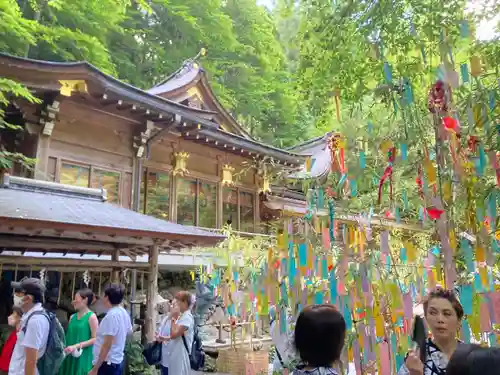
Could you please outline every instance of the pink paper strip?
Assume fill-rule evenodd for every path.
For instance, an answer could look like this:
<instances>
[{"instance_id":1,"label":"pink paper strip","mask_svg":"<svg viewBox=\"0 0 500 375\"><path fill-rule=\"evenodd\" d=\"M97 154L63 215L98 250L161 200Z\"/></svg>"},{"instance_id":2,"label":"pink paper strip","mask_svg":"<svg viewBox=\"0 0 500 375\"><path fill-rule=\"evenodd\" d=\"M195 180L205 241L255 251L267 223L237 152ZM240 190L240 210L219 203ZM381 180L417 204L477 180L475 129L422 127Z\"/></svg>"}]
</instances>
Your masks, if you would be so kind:
<instances>
[{"instance_id":1,"label":"pink paper strip","mask_svg":"<svg viewBox=\"0 0 500 375\"><path fill-rule=\"evenodd\" d=\"M493 313L493 317L496 324L500 324L500 292L493 292L495 293L490 293L489 296L492 305Z\"/></svg>"},{"instance_id":2,"label":"pink paper strip","mask_svg":"<svg viewBox=\"0 0 500 375\"><path fill-rule=\"evenodd\" d=\"M487 302L483 302L482 304L481 302L480 315L480 323L481 331L484 332L490 332L492 327L491 325L491 321Z\"/></svg>"},{"instance_id":3,"label":"pink paper strip","mask_svg":"<svg viewBox=\"0 0 500 375\"><path fill-rule=\"evenodd\" d=\"M405 317L407 320L411 320L413 315L413 304L411 294L409 291L408 293L404 294L403 299L404 309L404 313Z\"/></svg>"},{"instance_id":4,"label":"pink paper strip","mask_svg":"<svg viewBox=\"0 0 500 375\"><path fill-rule=\"evenodd\" d=\"M389 350L388 343L383 341L380 345L380 362L381 374L391 374L390 361Z\"/></svg>"},{"instance_id":5,"label":"pink paper strip","mask_svg":"<svg viewBox=\"0 0 500 375\"><path fill-rule=\"evenodd\" d=\"M330 237L329 232L329 228L323 228L322 233L322 239L323 247L325 250L329 250L331 247Z\"/></svg>"}]
</instances>

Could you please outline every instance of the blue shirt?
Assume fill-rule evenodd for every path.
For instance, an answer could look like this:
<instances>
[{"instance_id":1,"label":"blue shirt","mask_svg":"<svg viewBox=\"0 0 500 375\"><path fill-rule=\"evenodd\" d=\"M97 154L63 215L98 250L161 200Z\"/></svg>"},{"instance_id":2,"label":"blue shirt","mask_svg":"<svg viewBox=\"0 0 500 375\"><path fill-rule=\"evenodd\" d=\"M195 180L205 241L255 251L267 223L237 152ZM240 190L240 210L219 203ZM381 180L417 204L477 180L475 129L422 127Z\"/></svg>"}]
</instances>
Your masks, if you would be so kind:
<instances>
[{"instance_id":1,"label":"blue shirt","mask_svg":"<svg viewBox=\"0 0 500 375\"><path fill-rule=\"evenodd\" d=\"M93 363L95 364L98 360L105 336L113 336L113 340L112 345L105 361L105 363L112 364L122 364L124 357L124 351L127 335L132 332L132 327L130 317L126 310L121 305L110 309L98 327L96 334L96 340L93 347Z\"/></svg>"}]
</instances>

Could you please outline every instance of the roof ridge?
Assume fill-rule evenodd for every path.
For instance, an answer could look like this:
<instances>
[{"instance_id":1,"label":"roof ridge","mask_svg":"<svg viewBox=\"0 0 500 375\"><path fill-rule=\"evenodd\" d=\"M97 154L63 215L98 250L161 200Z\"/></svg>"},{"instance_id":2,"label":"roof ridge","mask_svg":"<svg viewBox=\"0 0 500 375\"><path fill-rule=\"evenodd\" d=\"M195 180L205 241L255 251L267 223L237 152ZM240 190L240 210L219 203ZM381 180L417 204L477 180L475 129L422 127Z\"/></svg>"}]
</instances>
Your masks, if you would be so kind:
<instances>
[{"instance_id":1,"label":"roof ridge","mask_svg":"<svg viewBox=\"0 0 500 375\"><path fill-rule=\"evenodd\" d=\"M190 65L190 69L192 67L194 63L198 64L199 68L203 71L201 64L198 60L200 56L205 56L206 52L205 48L201 48L201 50L194 57L184 60L180 67L172 73L158 83L153 86L152 88L154 88L162 85L170 80L174 78L177 78L185 68L189 65Z\"/></svg>"},{"instance_id":2,"label":"roof ridge","mask_svg":"<svg viewBox=\"0 0 500 375\"><path fill-rule=\"evenodd\" d=\"M323 135L308 139L297 144L292 146L286 147L285 150L291 151L298 148L308 145L326 138L331 135L335 131L331 131L323 134Z\"/></svg>"},{"instance_id":3,"label":"roof ridge","mask_svg":"<svg viewBox=\"0 0 500 375\"><path fill-rule=\"evenodd\" d=\"M15 176L11 176L6 173L0 181L0 187L5 189L29 191L32 192L41 192L69 197L89 199L99 201L107 201L107 196L106 189L87 188L83 187L62 184L48 181L38 180Z\"/></svg>"}]
</instances>

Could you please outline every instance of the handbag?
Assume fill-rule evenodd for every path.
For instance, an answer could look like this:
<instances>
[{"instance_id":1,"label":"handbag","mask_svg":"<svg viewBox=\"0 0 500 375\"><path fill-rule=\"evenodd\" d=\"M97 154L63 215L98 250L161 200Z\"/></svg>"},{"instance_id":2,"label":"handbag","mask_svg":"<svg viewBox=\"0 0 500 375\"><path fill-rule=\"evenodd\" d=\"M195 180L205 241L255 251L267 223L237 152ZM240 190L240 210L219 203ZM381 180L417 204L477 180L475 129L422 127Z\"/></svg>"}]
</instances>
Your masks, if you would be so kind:
<instances>
[{"instance_id":1,"label":"handbag","mask_svg":"<svg viewBox=\"0 0 500 375\"><path fill-rule=\"evenodd\" d=\"M156 365L160 363L162 358L162 344L158 342L154 342L152 343L148 343L145 347L142 353L147 363L151 366Z\"/></svg>"}]
</instances>

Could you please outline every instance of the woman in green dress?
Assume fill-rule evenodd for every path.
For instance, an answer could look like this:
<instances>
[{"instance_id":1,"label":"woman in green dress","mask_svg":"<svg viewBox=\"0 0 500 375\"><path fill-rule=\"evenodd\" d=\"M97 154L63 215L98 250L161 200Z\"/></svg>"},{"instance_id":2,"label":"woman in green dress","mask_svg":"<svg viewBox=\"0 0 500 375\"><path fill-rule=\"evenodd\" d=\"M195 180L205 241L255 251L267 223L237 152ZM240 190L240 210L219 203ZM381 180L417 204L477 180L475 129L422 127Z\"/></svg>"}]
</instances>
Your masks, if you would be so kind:
<instances>
[{"instance_id":1,"label":"woman in green dress","mask_svg":"<svg viewBox=\"0 0 500 375\"><path fill-rule=\"evenodd\" d=\"M92 368L92 347L95 341L98 324L98 320L96 315L89 308L94 299L94 293L89 289L81 289L75 295L73 305L77 313L71 316L66 333L66 348L65 350L66 356L58 375L87 375Z\"/></svg>"}]
</instances>

